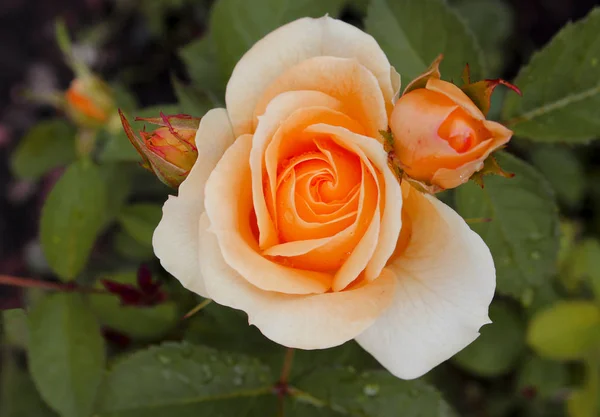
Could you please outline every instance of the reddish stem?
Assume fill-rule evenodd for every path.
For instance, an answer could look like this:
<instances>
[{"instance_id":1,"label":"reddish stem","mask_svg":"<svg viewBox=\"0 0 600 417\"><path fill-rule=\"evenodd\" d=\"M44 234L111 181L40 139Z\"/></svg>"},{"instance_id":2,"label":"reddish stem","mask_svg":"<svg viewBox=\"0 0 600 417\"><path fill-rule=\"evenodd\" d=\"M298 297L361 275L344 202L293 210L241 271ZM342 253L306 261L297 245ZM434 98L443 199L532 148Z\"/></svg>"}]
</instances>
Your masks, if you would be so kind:
<instances>
[{"instance_id":1,"label":"reddish stem","mask_svg":"<svg viewBox=\"0 0 600 417\"><path fill-rule=\"evenodd\" d=\"M66 284L50 282L34 279L18 277L6 275L0 275L0 285L4 285L27 288L38 288L66 292L94 293L99 294L111 294L103 289L87 288L82 288L75 285L74 283L70 284Z\"/></svg>"}]
</instances>

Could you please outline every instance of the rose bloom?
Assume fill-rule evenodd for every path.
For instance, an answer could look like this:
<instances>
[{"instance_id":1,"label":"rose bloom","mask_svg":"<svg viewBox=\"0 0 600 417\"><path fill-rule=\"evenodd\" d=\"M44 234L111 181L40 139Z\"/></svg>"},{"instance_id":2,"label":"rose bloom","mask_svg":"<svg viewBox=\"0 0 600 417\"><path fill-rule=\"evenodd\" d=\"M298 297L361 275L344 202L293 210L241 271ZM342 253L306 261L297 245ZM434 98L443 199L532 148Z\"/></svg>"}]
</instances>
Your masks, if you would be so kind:
<instances>
[{"instance_id":1,"label":"rose bloom","mask_svg":"<svg viewBox=\"0 0 600 417\"><path fill-rule=\"evenodd\" d=\"M154 249L164 268L178 278L186 288L223 305L242 310L267 338L285 346L304 349L330 348L354 339L394 375L405 379L418 377L477 339L479 327L489 322L488 309L495 289L495 271L489 249L456 212L430 195L422 194L404 181L401 186L390 168L379 130L387 130L395 94L399 87L397 74L374 39L353 26L328 17L301 19L279 28L255 44L237 63L226 89L226 109L212 109L202 119L195 139L199 158L177 194L164 204L162 219L153 236Z\"/></svg>"},{"instance_id":2,"label":"rose bloom","mask_svg":"<svg viewBox=\"0 0 600 417\"><path fill-rule=\"evenodd\" d=\"M454 188L468 181L473 174L483 168L485 159L494 151L509 142L513 132L497 122L487 120L482 112L460 88L453 84L436 78L429 78L425 87L412 90L399 99L390 118L390 125L394 138L394 152L404 172L412 178L445 189Z\"/></svg>"}]
</instances>

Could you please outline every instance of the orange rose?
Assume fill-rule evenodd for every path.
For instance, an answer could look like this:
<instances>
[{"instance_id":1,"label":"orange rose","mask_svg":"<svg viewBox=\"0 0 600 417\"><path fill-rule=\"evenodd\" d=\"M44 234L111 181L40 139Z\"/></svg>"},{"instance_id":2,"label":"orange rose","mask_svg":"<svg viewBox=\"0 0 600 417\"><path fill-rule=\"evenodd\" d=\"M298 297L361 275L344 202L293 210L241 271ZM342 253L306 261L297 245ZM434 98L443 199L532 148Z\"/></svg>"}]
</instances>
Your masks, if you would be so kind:
<instances>
[{"instance_id":1,"label":"orange rose","mask_svg":"<svg viewBox=\"0 0 600 417\"><path fill-rule=\"evenodd\" d=\"M466 182L476 172L483 168L485 159L494 151L506 144L512 136L512 131L497 122L486 120L485 115L461 89L453 84L439 79L439 76L431 75L425 80L421 80L425 88L410 89L397 101L390 119L390 127L393 135L395 156L400 166L409 177L441 189L454 188Z\"/></svg>"},{"instance_id":2,"label":"orange rose","mask_svg":"<svg viewBox=\"0 0 600 417\"><path fill-rule=\"evenodd\" d=\"M397 75L374 39L353 26L328 17L317 19L299 19L272 32L252 47L236 65L226 89L226 109L212 109L201 120L196 137L198 159L175 197L171 196L163 207L163 217L153 236L153 247L163 266L191 290L218 303L247 312L250 323L257 326L266 337L285 346L307 349L331 348L354 338L397 377L416 378L472 342L483 324L488 323L487 310L495 289L495 271L489 250L458 214L431 196L420 193L405 181L401 186L389 166L380 131L387 130L397 85Z\"/></svg>"}]
</instances>

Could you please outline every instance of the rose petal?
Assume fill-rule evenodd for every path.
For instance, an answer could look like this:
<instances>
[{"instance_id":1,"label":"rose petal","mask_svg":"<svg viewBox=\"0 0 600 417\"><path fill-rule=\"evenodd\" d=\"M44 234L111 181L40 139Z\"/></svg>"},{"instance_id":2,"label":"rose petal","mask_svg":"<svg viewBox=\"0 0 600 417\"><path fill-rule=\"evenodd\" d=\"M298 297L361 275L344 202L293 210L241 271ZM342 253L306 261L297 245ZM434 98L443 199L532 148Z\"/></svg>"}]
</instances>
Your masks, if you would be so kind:
<instances>
[{"instance_id":1,"label":"rose petal","mask_svg":"<svg viewBox=\"0 0 600 417\"><path fill-rule=\"evenodd\" d=\"M255 107L267 86L287 69L309 58L317 56L331 56L356 59L370 71L376 78L387 102L392 103L393 91L390 74L390 63L374 38L352 25L326 16L318 19L306 18L300 19L283 26L267 35L253 46L240 60L234 69L226 89L226 103L236 135L252 132Z\"/></svg>"},{"instance_id":2,"label":"rose petal","mask_svg":"<svg viewBox=\"0 0 600 417\"><path fill-rule=\"evenodd\" d=\"M200 224L200 245L199 250L201 269L209 296L217 303L245 311L248 315L250 324L256 325L265 336L275 342L289 347L305 349L320 349L338 346L355 337L372 324L389 305L393 297L396 280L389 271L384 270L377 280L351 290L312 295L292 295L269 291L264 291L251 284L230 267L223 258L217 238L210 230L208 216L203 215Z\"/></svg>"},{"instance_id":3,"label":"rose petal","mask_svg":"<svg viewBox=\"0 0 600 417\"><path fill-rule=\"evenodd\" d=\"M485 120L485 116L482 112L464 92L457 86L449 82L434 78L430 78L427 83L426 87L428 90L437 92L443 94L459 105L470 114L470 115L478 120Z\"/></svg>"},{"instance_id":4,"label":"rose petal","mask_svg":"<svg viewBox=\"0 0 600 417\"><path fill-rule=\"evenodd\" d=\"M387 154L380 143L372 138L359 135L341 127L318 124L307 128L307 132L316 132L329 134L342 145L352 149L376 168L383 180L380 189L383 194L380 204L381 220L381 225L378 237L376 238L377 246L369 258L365 272L365 279L371 280L377 277L394 251L402 225L401 217L402 207L402 193L397 179L387 165Z\"/></svg>"},{"instance_id":5,"label":"rose petal","mask_svg":"<svg viewBox=\"0 0 600 417\"><path fill-rule=\"evenodd\" d=\"M260 122L253 137L252 150L250 156L250 163L252 182L252 192L254 208L256 214L259 232L259 246L263 249L267 248L278 243L277 231L268 210L263 187L264 160L267 147L281 123L297 110L309 107L318 106L335 109L339 109L342 105L339 101L321 92L313 91L292 91L281 94L270 103L265 114L261 117Z\"/></svg>"},{"instance_id":6,"label":"rose petal","mask_svg":"<svg viewBox=\"0 0 600 417\"><path fill-rule=\"evenodd\" d=\"M489 249L478 235L472 231L458 214L435 198L410 189L404 201L405 209L412 227L412 234L405 251L386 268L392 270L397 276L398 284L393 305L368 329L355 339L393 374L404 379L417 378L461 350L477 338L482 325L489 323L488 310L495 290L495 269Z\"/></svg>"},{"instance_id":7,"label":"rose petal","mask_svg":"<svg viewBox=\"0 0 600 417\"><path fill-rule=\"evenodd\" d=\"M187 177L179 187L178 196L169 196L163 207L163 217L154 232L153 239L154 252L160 260L161 264L167 271L180 280L183 286L201 295L205 293L197 261L198 241L197 226L200 216L204 210L204 186L211 172L225 151L234 142L234 137L226 109L212 109L202 119L196 134L196 146L198 150L198 159Z\"/></svg>"},{"instance_id":8,"label":"rose petal","mask_svg":"<svg viewBox=\"0 0 600 417\"><path fill-rule=\"evenodd\" d=\"M305 294L326 292L330 287L331 275L285 267L262 257L259 253L260 249L251 228L250 219L253 207L250 168L248 163L252 144L252 135L243 135L227 150L213 171L205 186L205 208L211 224L211 229L217 237L222 255L228 265L256 287L269 291L275 291L290 294Z\"/></svg>"},{"instance_id":9,"label":"rose petal","mask_svg":"<svg viewBox=\"0 0 600 417\"><path fill-rule=\"evenodd\" d=\"M283 92L301 90L320 91L339 100L342 104L342 111L362 125L370 137L379 138L379 130L386 130L388 126L388 115L392 110L391 100L387 101L380 89L377 80L371 72L356 59L340 58L329 56L320 56L305 60L294 66L289 68L271 83L265 90L256 104L255 116L262 115L272 99Z\"/></svg>"}]
</instances>

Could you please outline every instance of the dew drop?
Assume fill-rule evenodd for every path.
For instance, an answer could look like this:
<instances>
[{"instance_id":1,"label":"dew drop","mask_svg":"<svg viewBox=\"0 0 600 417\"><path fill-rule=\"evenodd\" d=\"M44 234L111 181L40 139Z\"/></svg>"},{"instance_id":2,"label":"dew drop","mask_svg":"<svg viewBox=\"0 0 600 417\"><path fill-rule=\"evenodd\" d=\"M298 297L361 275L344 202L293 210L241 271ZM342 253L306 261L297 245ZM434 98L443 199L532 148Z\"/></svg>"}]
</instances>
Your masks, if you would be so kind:
<instances>
[{"instance_id":1,"label":"dew drop","mask_svg":"<svg viewBox=\"0 0 600 417\"><path fill-rule=\"evenodd\" d=\"M363 391L364 394L371 397L374 396L376 396L379 392L380 388L379 385L375 384L368 384L364 386Z\"/></svg>"},{"instance_id":2,"label":"dew drop","mask_svg":"<svg viewBox=\"0 0 600 417\"><path fill-rule=\"evenodd\" d=\"M531 259L535 260L539 260L541 257L541 255L539 251L532 251L530 255Z\"/></svg>"},{"instance_id":3,"label":"dew drop","mask_svg":"<svg viewBox=\"0 0 600 417\"><path fill-rule=\"evenodd\" d=\"M233 384L236 386L238 386L242 385L244 381L243 382L243 377L238 375L239 376L235 376L233 380Z\"/></svg>"}]
</instances>

